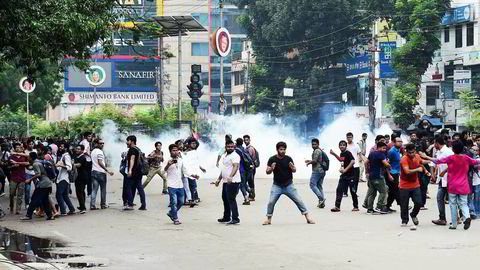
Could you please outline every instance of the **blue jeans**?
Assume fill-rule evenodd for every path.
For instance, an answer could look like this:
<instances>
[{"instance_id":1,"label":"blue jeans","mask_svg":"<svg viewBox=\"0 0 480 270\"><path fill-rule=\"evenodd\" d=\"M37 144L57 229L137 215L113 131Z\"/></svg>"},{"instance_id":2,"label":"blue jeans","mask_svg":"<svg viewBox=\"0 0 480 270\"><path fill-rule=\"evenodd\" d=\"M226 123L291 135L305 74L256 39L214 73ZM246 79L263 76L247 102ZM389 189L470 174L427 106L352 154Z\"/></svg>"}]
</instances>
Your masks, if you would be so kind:
<instances>
[{"instance_id":1,"label":"blue jeans","mask_svg":"<svg viewBox=\"0 0 480 270\"><path fill-rule=\"evenodd\" d=\"M325 200L325 198L323 190L323 183L325 175L326 175L325 172L312 172L310 180L310 187L317 197L318 197L319 201L321 201Z\"/></svg>"},{"instance_id":2,"label":"blue jeans","mask_svg":"<svg viewBox=\"0 0 480 270\"><path fill-rule=\"evenodd\" d=\"M56 197L58 204L59 205L61 214L67 214L66 210L65 203L69 209L69 212L75 212L75 209L69 197L69 195L70 185L68 181L60 181L57 185L56 193Z\"/></svg>"},{"instance_id":3,"label":"blue jeans","mask_svg":"<svg viewBox=\"0 0 480 270\"><path fill-rule=\"evenodd\" d=\"M465 218L466 219L470 217L468 205L467 206L468 200L468 195L461 195L449 193L449 204L451 211L452 222L452 226L456 227L457 225L457 204L460 209L462 213Z\"/></svg>"},{"instance_id":4,"label":"blue jeans","mask_svg":"<svg viewBox=\"0 0 480 270\"><path fill-rule=\"evenodd\" d=\"M474 212L477 217L480 217L480 185L475 185L477 186L473 186L473 202Z\"/></svg>"},{"instance_id":5,"label":"blue jeans","mask_svg":"<svg viewBox=\"0 0 480 270\"><path fill-rule=\"evenodd\" d=\"M248 173L244 171L242 172L241 173L239 169L240 177L241 175L240 191L241 191L243 196L246 197L248 194L249 196L250 190L248 184Z\"/></svg>"},{"instance_id":6,"label":"blue jeans","mask_svg":"<svg viewBox=\"0 0 480 270\"><path fill-rule=\"evenodd\" d=\"M304 215L308 213L307 209L305 205L301 199L293 183L285 187L279 186L275 184L273 184L271 190L270 197L267 208L267 217L269 217L273 216L274 208L276 203L282 194L287 196L288 197L295 203L297 207L300 211L302 215Z\"/></svg>"},{"instance_id":7,"label":"blue jeans","mask_svg":"<svg viewBox=\"0 0 480 270\"><path fill-rule=\"evenodd\" d=\"M169 214L173 220L178 220L178 216L177 214L180 209L184 203L184 197L185 193L184 188L174 188L168 187L168 191L170 199L170 209Z\"/></svg>"},{"instance_id":8,"label":"blue jeans","mask_svg":"<svg viewBox=\"0 0 480 270\"><path fill-rule=\"evenodd\" d=\"M92 171L92 191L91 195L90 206L91 208L95 208L96 200L97 193L100 186L101 194L101 207L106 207L106 186L107 182L106 173L96 172L98 171Z\"/></svg>"},{"instance_id":9,"label":"blue jeans","mask_svg":"<svg viewBox=\"0 0 480 270\"><path fill-rule=\"evenodd\" d=\"M442 187L441 182L438 184L437 197L437 205L439 212L439 219L441 220L445 220L446 222L445 203L445 197L448 192L447 187Z\"/></svg>"}]
</instances>

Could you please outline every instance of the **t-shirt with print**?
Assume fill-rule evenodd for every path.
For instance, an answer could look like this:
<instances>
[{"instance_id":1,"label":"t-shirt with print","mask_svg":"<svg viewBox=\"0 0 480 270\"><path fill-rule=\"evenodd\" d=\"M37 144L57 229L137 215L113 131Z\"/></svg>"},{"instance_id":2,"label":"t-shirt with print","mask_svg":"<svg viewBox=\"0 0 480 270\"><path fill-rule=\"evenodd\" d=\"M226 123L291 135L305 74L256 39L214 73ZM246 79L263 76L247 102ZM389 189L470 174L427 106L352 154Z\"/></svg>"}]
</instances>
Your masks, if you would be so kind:
<instances>
[{"instance_id":1,"label":"t-shirt with print","mask_svg":"<svg viewBox=\"0 0 480 270\"><path fill-rule=\"evenodd\" d=\"M418 168L421 167L422 161L419 155L417 153L413 159L409 158L406 154L401 160L401 166L400 183L399 185L400 189L412 189L420 187L419 176L418 178L418 173L408 174L405 171L406 166L409 170L413 170Z\"/></svg>"},{"instance_id":2,"label":"t-shirt with print","mask_svg":"<svg viewBox=\"0 0 480 270\"><path fill-rule=\"evenodd\" d=\"M275 169L273 170L274 178L273 180L274 184L279 186L284 187L288 186L293 183L293 174L290 168L289 167L289 163L293 161L291 157L287 155L286 155L282 158L278 158L277 154L274 156L270 157L267 163L268 166L270 166L274 163L276 163Z\"/></svg>"},{"instance_id":3,"label":"t-shirt with print","mask_svg":"<svg viewBox=\"0 0 480 270\"><path fill-rule=\"evenodd\" d=\"M17 183L21 183L25 181L26 179L25 174L25 170L26 166L24 165L20 165L16 164L18 165L10 168L10 180L11 180ZM17 155L10 155L10 160L17 162L26 162L28 161L26 157Z\"/></svg>"},{"instance_id":4,"label":"t-shirt with print","mask_svg":"<svg viewBox=\"0 0 480 270\"><path fill-rule=\"evenodd\" d=\"M342 152L341 151L340 156L341 161L343 169L347 168L351 161L355 161L355 159L351 152L347 150L346 150ZM354 177L354 173L353 170L354 166L351 167L346 171L342 174L341 174L340 178L352 178Z\"/></svg>"},{"instance_id":5,"label":"t-shirt with print","mask_svg":"<svg viewBox=\"0 0 480 270\"><path fill-rule=\"evenodd\" d=\"M384 152L376 151L370 153L368 158L370 171L370 179L379 179L384 178L385 168L383 161L387 159Z\"/></svg>"},{"instance_id":6,"label":"t-shirt with print","mask_svg":"<svg viewBox=\"0 0 480 270\"><path fill-rule=\"evenodd\" d=\"M321 165L322 161L323 161L322 154L322 150L318 149L315 149L312 153L312 161L316 161L314 162L316 163L312 164L312 172L316 172L323 173L324 171Z\"/></svg>"}]
</instances>

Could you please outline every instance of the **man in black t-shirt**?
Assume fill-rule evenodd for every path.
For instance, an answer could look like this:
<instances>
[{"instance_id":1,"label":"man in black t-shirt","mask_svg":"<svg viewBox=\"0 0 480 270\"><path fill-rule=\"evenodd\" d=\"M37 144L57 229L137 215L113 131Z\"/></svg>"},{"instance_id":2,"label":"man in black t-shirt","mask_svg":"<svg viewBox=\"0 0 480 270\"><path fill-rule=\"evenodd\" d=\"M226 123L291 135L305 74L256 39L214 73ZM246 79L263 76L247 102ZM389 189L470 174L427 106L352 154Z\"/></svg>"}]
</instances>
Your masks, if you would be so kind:
<instances>
[{"instance_id":1,"label":"man in black t-shirt","mask_svg":"<svg viewBox=\"0 0 480 270\"><path fill-rule=\"evenodd\" d=\"M339 212L340 210L341 203L344 193L346 193L349 187L353 203L353 207L352 211L359 211L358 206L358 197L356 193L357 185L356 186L354 167L355 159L351 152L347 150L347 142L343 140L339 142L339 148L341 152L340 157L332 150L330 150L330 154L334 155L339 162L341 163L341 167L339 171L341 173L338 185L336 191L336 196L335 207L330 210L333 212Z\"/></svg>"},{"instance_id":2,"label":"man in black t-shirt","mask_svg":"<svg viewBox=\"0 0 480 270\"><path fill-rule=\"evenodd\" d=\"M268 174L274 173L273 183L267 208L267 219L262 225L271 225L271 222L275 205L282 194L287 196L296 204L302 215L304 215L308 224L315 224L315 222L310 218L306 207L293 184L293 173L296 172L296 168L291 157L285 155L287 146L285 142L280 142L276 144L277 155L273 156L268 160L266 172Z\"/></svg>"},{"instance_id":3,"label":"man in black t-shirt","mask_svg":"<svg viewBox=\"0 0 480 270\"><path fill-rule=\"evenodd\" d=\"M127 175L126 184L128 201L127 205L123 210L133 210L133 196L132 187L136 187L141 200L141 206L138 210L146 210L146 203L145 194L142 183L142 174L141 169L139 165L140 151L136 145L137 140L135 136L131 135L127 137L127 146L129 150L127 154Z\"/></svg>"},{"instance_id":4,"label":"man in black t-shirt","mask_svg":"<svg viewBox=\"0 0 480 270\"><path fill-rule=\"evenodd\" d=\"M85 204L86 198L85 189L89 180L89 165L84 154L85 149L84 145L79 144L75 149L76 156L74 159L74 164L77 169L77 177L75 181L75 188L76 194L79 204L78 208L81 214L85 214L86 208Z\"/></svg>"}]
</instances>

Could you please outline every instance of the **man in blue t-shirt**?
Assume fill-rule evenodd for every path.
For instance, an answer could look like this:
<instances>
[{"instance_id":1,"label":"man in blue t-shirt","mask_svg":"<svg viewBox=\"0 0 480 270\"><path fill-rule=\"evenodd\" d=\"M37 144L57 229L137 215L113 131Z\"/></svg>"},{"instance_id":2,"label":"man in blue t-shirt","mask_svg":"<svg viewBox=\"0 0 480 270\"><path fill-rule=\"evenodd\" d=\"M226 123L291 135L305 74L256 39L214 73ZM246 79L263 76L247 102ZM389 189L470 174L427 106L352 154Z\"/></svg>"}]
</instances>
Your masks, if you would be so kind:
<instances>
[{"instance_id":1,"label":"man in blue t-shirt","mask_svg":"<svg viewBox=\"0 0 480 270\"><path fill-rule=\"evenodd\" d=\"M386 209L389 212L397 212L390 208L395 200L399 206L400 205L399 196L399 185L400 169L401 151L403 143L402 139L400 137L396 137L394 142L394 146L388 152L387 157L391 166L391 170L390 172L391 176L386 183L388 187L388 196L387 200Z\"/></svg>"},{"instance_id":2,"label":"man in blue t-shirt","mask_svg":"<svg viewBox=\"0 0 480 270\"><path fill-rule=\"evenodd\" d=\"M370 153L367 162L366 166L368 178L368 187L367 195L368 199L367 208L367 213L376 214L384 214L389 213L386 211L387 189L386 184L384 179L385 169L391 167L387 160L385 155L387 146L384 142L378 142L376 151ZM380 193L376 209L373 208L373 206L377 191Z\"/></svg>"}]
</instances>

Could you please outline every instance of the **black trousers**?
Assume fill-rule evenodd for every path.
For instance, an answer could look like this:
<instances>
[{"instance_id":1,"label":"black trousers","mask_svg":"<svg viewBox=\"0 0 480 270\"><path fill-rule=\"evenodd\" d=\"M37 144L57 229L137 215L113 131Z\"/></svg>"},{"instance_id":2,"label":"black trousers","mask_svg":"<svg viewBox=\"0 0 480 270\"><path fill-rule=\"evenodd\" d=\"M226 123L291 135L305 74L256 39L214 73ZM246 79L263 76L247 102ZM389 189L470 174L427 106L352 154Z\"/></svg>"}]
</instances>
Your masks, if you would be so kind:
<instances>
[{"instance_id":1,"label":"black trousers","mask_svg":"<svg viewBox=\"0 0 480 270\"><path fill-rule=\"evenodd\" d=\"M421 200L421 192L420 188L417 188L413 189L400 189L399 191L399 195L401 203L400 205L401 207L401 217L402 223L408 223L409 219L409 214L408 216L409 208L409 202L410 198L411 198L414 204L413 210L412 211L410 215L412 218L417 216L420 210L422 201Z\"/></svg>"},{"instance_id":2,"label":"black trousers","mask_svg":"<svg viewBox=\"0 0 480 270\"><path fill-rule=\"evenodd\" d=\"M85 201L86 203L86 197L85 190L87 183L86 185L87 180L85 179L84 179L77 178L75 182L75 188L76 194L79 204L79 210L81 211L86 210Z\"/></svg>"},{"instance_id":3,"label":"black trousers","mask_svg":"<svg viewBox=\"0 0 480 270\"><path fill-rule=\"evenodd\" d=\"M343 199L343 194L347 192L349 187L353 203L354 208L358 208L358 200L357 191L358 181L355 181L354 178L343 178L341 177L338 184L336 191L336 194L335 207L340 208L342 199Z\"/></svg>"},{"instance_id":4,"label":"black trousers","mask_svg":"<svg viewBox=\"0 0 480 270\"><path fill-rule=\"evenodd\" d=\"M224 210L223 219L228 220L233 219L231 220L239 221L239 217L238 208L236 200L236 196L238 195L239 191L240 183L224 183L222 187L222 202L223 200Z\"/></svg>"},{"instance_id":5,"label":"black trousers","mask_svg":"<svg viewBox=\"0 0 480 270\"><path fill-rule=\"evenodd\" d=\"M46 215L50 218L52 217L52 210L50 206L49 197L50 192L51 193L52 189L50 188L35 188L35 189L32 196L31 201L27 210L27 212L26 216L31 217L32 217L34 211L37 207L41 207L43 208Z\"/></svg>"},{"instance_id":6,"label":"black trousers","mask_svg":"<svg viewBox=\"0 0 480 270\"><path fill-rule=\"evenodd\" d=\"M393 182L391 181L387 178L386 183L388 188L387 207L388 208L390 208L395 200L397 203L397 205L400 205L399 192L399 179L400 175L398 174L392 174L394 180Z\"/></svg>"},{"instance_id":7,"label":"black trousers","mask_svg":"<svg viewBox=\"0 0 480 270\"><path fill-rule=\"evenodd\" d=\"M86 180L87 190L87 195L90 196L92 192L92 178L91 174L92 170L92 162L87 162L87 172L88 176Z\"/></svg>"}]
</instances>

